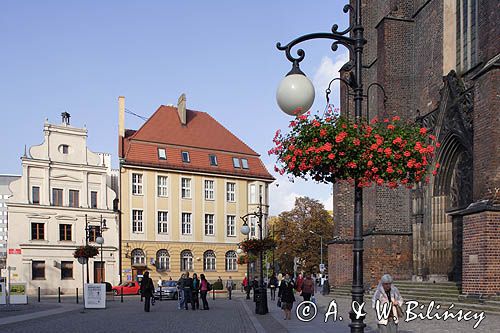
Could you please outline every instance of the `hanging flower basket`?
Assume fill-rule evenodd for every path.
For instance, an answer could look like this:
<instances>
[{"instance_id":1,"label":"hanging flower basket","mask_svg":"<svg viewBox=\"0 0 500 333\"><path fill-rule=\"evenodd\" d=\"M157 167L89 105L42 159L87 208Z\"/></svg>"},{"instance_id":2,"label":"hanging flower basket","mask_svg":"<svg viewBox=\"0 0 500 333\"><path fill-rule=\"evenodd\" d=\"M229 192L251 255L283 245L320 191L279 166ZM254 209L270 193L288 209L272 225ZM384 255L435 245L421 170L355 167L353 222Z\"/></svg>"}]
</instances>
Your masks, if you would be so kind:
<instances>
[{"instance_id":1,"label":"hanging flower basket","mask_svg":"<svg viewBox=\"0 0 500 333\"><path fill-rule=\"evenodd\" d=\"M283 134L278 130L273 141L276 146L269 151L269 155L276 155L277 159L275 170L281 174L285 173L306 179L310 177L315 181L327 183L335 183L341 181L357 181L359 187L367 187L373 185L384 185L394 188L401 184L409 187L421 181L428 181L426 174L432 167L434 176L439 164L433 166L429 165L439 144L434 136L428 134L426 128L422 128L414 123L405 122L396 116L391 119L385 119L380 122L375 119L368 123L366 121L358 123L346 118L326 114L325 117L312 116L308 113L292 120L289 125L291 129L287 134Z\"/></svg>"},{"instance_id":2,"label":"hanging flower basket","mask_svg":"<svg viewBox=\"0 0 500 333\"><path fill-rule=\"evenodd\" d=\"M76 249L73 254L74 258L92 258L98 255L99 251L98 251L97 247L96 247L89 245L84 245L86 246L81 246Z\"/></svg>"},{"instance_id":3,"label":"hanging flower basket","mask_svg":"<svg viewBox=\"0 0 500 333\"><path fill-rule=\"evenodd\" d=\"M256 262L257 258L255 255L251 254L243 254L245 255L240 255L238 258L237 263L241 265L244 264L253 263L251 262Z\"/></svg>"},{"instance_id":4,"label":"hanging flower basket","mask_svg":"<svg viewBox=\"0 0 500 333\"><path fill-rule=\"evenodd\" d=\"M255 254L259 253L261 251L265 251L270 250L276 247L276 243L274 239L268 237L261 240L257 239L250 239L245 241L241 243L240 244L241 249L246 253Z\"/></svg>"}]
</instances>

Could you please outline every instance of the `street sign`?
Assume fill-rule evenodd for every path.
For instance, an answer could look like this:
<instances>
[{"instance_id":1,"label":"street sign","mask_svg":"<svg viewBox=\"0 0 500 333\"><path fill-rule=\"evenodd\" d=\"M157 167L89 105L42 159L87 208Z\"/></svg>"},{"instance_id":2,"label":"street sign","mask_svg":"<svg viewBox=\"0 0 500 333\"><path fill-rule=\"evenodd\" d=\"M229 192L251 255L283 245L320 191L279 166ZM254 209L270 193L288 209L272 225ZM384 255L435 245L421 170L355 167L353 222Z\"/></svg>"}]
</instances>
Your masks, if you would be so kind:
<instances>
[{"instance_id":1,"label":"street sign","mask_svg":"<svg viewBox=\"0 0 500 333\"><path fill-rule=\"evenodd\" d=\"M16 269L16 267L8 266L8 270L11 271L15 271Z\"/></svg>"},{"instance_id":2,"label":"street sign","mask_svg":"<svg viewBox=\"0 0 500 333\"><path fill-rule=\"evenodd\" d=\"M8 254L21 254L21 249L8 249Z\"/></svg>"},{"instance_id":3,"label":"street sign","mask_svg":"<svg viewBox=\"0 0 500 333\"><path fill-rule=\"evenodd\" d=\"M320 264L319 266L320 272L326 271L325 270L325 264Z\"/></svg>"}]
</instances>

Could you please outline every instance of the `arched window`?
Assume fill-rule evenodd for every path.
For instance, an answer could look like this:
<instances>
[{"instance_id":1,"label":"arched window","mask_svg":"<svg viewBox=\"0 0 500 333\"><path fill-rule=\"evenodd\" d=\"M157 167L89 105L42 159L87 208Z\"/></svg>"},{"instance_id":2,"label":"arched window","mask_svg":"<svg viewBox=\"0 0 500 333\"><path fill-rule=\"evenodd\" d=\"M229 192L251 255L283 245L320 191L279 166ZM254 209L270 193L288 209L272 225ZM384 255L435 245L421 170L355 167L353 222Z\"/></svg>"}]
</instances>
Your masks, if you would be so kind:
<instances>
[{"instance_id":1,"label":"arched window","mask_svg":"<svg viewBox=\"0 0 500 333\"><path fill-rule=\"evenodd\" d=\"M157 270L162 271L166 271L170 270L170 257L168 251L164 249L162 249L157 252L156 257L156 264Z\"/></svg>"},{"instance_id":2,"label":"arched window","mask_svg":"<svg viewBox=\"0 0 500 333\"><path fill-rule=\"evenodd\" d=\"M225 259L226 271L237 271L237 255L235 251L228 251L227 253L226 251Z\"/></svg>"},{"instance_id":3,"label":"arched window","mask_svg":"<svg viewBox=\"0 0 500 333\"><path fill-rule=\"evenodd\" d=\"M132 264L133 265L145 265L145 254L143 250L141 249L135 249L131 252Z\"/></svg>"},{"instance_id":4,"label":"arched window","mask_svg":"<svg viewBox=\"0 0 500 333\"><path fill-rule=\"evenodd\" d=\"M181 271L192 271L193 269L193 256L191 251L189 250L185 250L181 252Z\"/></svg>"},{"instance_id":5,"label":"arched window","mask_svg":"<svg viewBox=\"0 0 500 333\"><path fill-rule=\"evenodd\" d=\"M204 271L215 271L216 269L216 258L215 253L211 250L207 250L204 254Z\"/></svg>"}]
</instances>

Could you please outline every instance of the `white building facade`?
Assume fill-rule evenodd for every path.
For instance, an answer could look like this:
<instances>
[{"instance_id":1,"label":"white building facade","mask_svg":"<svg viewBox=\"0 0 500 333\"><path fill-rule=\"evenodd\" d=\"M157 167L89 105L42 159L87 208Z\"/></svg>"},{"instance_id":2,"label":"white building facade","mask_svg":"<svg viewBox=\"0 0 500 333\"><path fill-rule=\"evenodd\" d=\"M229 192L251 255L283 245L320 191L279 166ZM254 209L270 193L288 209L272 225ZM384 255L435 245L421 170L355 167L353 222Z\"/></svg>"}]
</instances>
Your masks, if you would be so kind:
<instances>
[{"instance_id":1,"label":"white building facade","mask_svg":"<svg viewBox=\"0 0 500 333\"><path fill-rule=\"evenodd\" d=\"M118 237L119 233L118 216L113 209L117 189L113 190L112 184L116 184L111 167L111 158L109 154L95 153L90 151L87 146L87 129L76 128L69 125L69 114L63 114L63 123L59 125L44 123L44 144L32 147L22 158L22 177L11 184L12 195L8 203L9 222L7 266L17 267L12 277L12 281L27 282L28 293L36 293L39 286L42 294L55 294L59 286L64 294L76 293L76 288L82 288L82 268L87 281L87 269L82 267L72 255L78 246L88 244L100 247L95 241L101 233L104 240L102 253L89 261L88 273L88 281L97 283L103 281L117 284L119 279L119 266ZM105 219L106 230L99 230Z\"/></svg>"}]
</instances>

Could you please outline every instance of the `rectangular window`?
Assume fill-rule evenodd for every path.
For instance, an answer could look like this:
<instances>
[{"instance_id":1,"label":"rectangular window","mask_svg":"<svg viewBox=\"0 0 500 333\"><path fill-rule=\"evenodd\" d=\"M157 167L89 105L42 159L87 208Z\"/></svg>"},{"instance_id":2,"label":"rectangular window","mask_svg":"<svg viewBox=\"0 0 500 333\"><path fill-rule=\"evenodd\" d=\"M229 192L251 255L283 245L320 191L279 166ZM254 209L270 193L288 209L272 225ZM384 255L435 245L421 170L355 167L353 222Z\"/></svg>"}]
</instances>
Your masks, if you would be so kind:
<instances>
[{"instance_id":1,"label":"rectangular window","mask_svg":"<svg viewBox=\"0 0 500 333\"><path fill-rule=\"evenodd\" d=\"M168 212L164 211L158 211L158 233L163 234L167 234L168 232Z\"/></svg>"},{"instance_id":2,"label":"rectangular window","mask_svg":"<svg viewBox=\"0 0 500 333\"><path fill-rule=\"evenodd\" d=\"M182 234L184 235L188 235L192 233L191 228L191 213L182 213Z\"/></svg>"},{"instance_id":3,"label":"rectangular window","mask_svg":"<svg viewBox=\"0 0 500 333\"><path fill-rule=\"evenodd\" d=\"M45 278L45 261L32 261L32 279L35 280L44 280Z\"/></svg>"},{"instance_id":4,"label":"rectangular window","mask_svg":"<svg viewBox=\"0 0 500 333\"><path fill-rule=\"evenodd\" d=\"M70 224L60 224L59 227L60 237L60 241L71 241L72 239L72 225Z\"/></svg>"},{"instance_id":5,"label":"rectangular window","mask_svg":"<svg viewBox=\"0 0 500 333\"><path fill-rule=\"evenodd\" d=\"M228 202L235 202L235 190L236 184L234 183L228 182L226 185L226 198Z\"/></svg>"},{"instance_id":6,"label":"rectangular window","mask_svg":"<svg viewBox=\"0 0 500 333\"><path fill-rule=\"evenodd\" d=\"M235 231L235 216L233 215L228 215L227 218L226 225L227 235L228 237L232 237L236 236Z\"/></svg>"},{"instance_id":7,"label":"rectangular window","mask_svg":"<svg viewBox=\"0 0 500 333\"><path fill-rule=\"evenodd\" d=\"M31 223L31 239L34 240L44 240L44 224L42 223Z\"/></svg>"},{"instance_id":8,"label":"rectangular window","mask_svg":"<svg viewBox=\"0 0 500 333\"><path fill-rule=\"evenodd\" d=\"M63 190L61 189L53 188L52 191L52 205L55 206L62 206L63 204Z\"/></svg>"},{"instance_id":9,"label":"rectangular window","mask_svg":"<svg viewBox=\"0 0 500 333\"><path fill-rule=\"evenodd\" d=\"M217 166L218 164L216 155L209 155L210 165L213 166Z\"/></svg>"},{"instance_id":10,"label":"rectangular window","mask_svg":"<svg viewBox=\"0 0 500 333\"><path fill-rule=\"evenodd\" d=\"M158 158L161 160L166 160L167 158L166 154L166 150L163 148L158 148Z\"/></svg>"},{"instance_id":11,"label":"rectangular window","mask_svg":"<svg viewBox=\"0 0 500 333\"><path fill-rule=\"evenodd\" d=\"M168 186L167 188L168 177L166 176L158 176L157 179L157 193L159 197L167 197L168 195Z\"/></svg>"},{"instance_id":12,"label":"rectangular window","mask_svg":"<svg viewBox=\"0 0 500 333\"><path fill-rule=\"evenodd\" d=\"M233 157L232 160L233 160L233 164L234 168L240 168L240 162L239 158Z\"/></svg>"},{"instance_id":13,"label":"rectangular window","mask_svg":"<svg viewBox=\"0 0 500 333\"><path fill-rule=\"evenodd\" d=\"M214 235L214 214L205 214L205 235Z\"/></svg>"},{"instance_id":14,"label":"rectangular window","mask_svg":"<svg viewBox=\"0 0 500 333\"><path fill-rule=\"evenodd\" d=\"M263 193L264 189L263 185L259 185L259 203L261 200L262 197L263 199Z\"/></svg>"},{"instance_id":15,"label":"rectangular window","mask_svg":"<svg viewBox=\"0 0 500 333\"><path fill-rule=\"evenodd\" d=\"M247 159L243 159L242 157L241 161L241 165L243 169L247 169L249 168L248 164L248 160Z\"/></svg>"},{"instance_id":16,"label":"rectangular window","mask_svg":"<svg viewBox=\"0 0 500 333\"><path fill-rule=\"evenodd\" d=\"M187 178L181 178L181 192L182 198L191 198L191 179Z\"/></svg>"},{"instance_id":17,"label":"rectangular window","mask_svg":"<svg viewBox=\"0 0 500 333\"><path fill-rule=\"evenodd\" d=\"M182 157L182 161L188 163L190 162L190 159L189 152L183 151L181 153Z\"/></svg>"},{"instance_id":18,"label":"rectangular window","mask_svg":"<svg viewBox=\"0 0 500 333\"><path fill-rule=\"evenodd\" d=\"M143 211L141 210L132 210L132 232L135 233L143 233Z\"/></svg>"},{"instance_id":19,"label":"rectangular window","mask_svg":"<svg viewBox=\"0 0 500 333\"><path fill-rule=\"evenodd\" d=\"M32 203L35 204L39 204L40 202L40 187L36 186L33 186L32 189Z\"/></svg>"},{"instance_id":20,"label":"rectangular window","mask_svg":"<svg viewBox=\"0 0 500 333\"><path fill-rule=\"evenodd\" d=\"M62 280L69 279L73 279L73 262L71 261L61 261L61 278Z\"/></svg>"},{"instance_id":21,"label":"rectangular window","mask_svg":"<svg viewBox=\"0 0 500 333\"><path fill-rule=\"evenodd\" d=\"M204 190L205 200L214 200L214 181L212 180L205 180L204 183Z\"/></svg>"},{"instance_id":22,"label":"rectangular window","mask_svg":"<svg viewBox=\"0 0 500 333\"><path fill-rule=\"evenodd\" d=\"M254 204L257 203L256 196L256 186L255 184L251 184L250 187L250 203Z\"/></svg>"},{"instance_id":23,"label":"rectangular window","mask_svg":"<svg viewBox=\"0 0 500 333\"><path fill-rule=\"evenodd\" d=\"M96 242L97 237L101 236L100 226L95 226L91 225L90 227L89 225L89 232L88 236L89 238L89 242Z\"/></svg>"},{"instance_id":24,"label":"rectangular window","mask_svg":"<svg viewBox=\"0 0 500 333\"><path fill-rule=\"evenodd\" d=\"M252 216L251 218L250 216L250 236L251 238L255 238L256 236L256 217Z\"/></svg>"},{"instance_id":25,"label":"rectangular window","mask_svg":"<svg viewBox=\"0 0 500 333\"><path fill-rule=\"evenodd\" d=\"M71 207L75 207L75 208L79 207L79 191L77 190L69 190L69 206Z\"/></svg>"},{"instance_id":26,"label":"rectangular window","mask_svg":"<svg viewBox=\"0 0 500 333\"><path fill-rule=\"evenodd\" d=\"M62 153L64 154L68 154L69 150L69 146L67 145L62 145Z\"/></svg>"},{"instance_id":27,"label":"rectangular window","mask_svg":"<svg viewBox=\"0 0 500 333\"><path fill-rule=\"evenodd\" d=\"M91 191L91 201L90 199L91 203L91 208L97 208L97 203L98 199L97 198L98 192L96 191Z\"/></svg>"},{"instance_id":28,"label":"rectangular window","mask_svg":"<svg viewBox=\"0 0 500 333\"><path fill-rule=\"evenodd\" d=\"M141 174L132 173L132 194L135 195L142 195L143 191L143 175Z\"/></svg>"}]
</instances>

